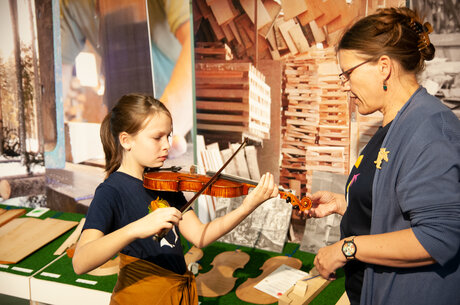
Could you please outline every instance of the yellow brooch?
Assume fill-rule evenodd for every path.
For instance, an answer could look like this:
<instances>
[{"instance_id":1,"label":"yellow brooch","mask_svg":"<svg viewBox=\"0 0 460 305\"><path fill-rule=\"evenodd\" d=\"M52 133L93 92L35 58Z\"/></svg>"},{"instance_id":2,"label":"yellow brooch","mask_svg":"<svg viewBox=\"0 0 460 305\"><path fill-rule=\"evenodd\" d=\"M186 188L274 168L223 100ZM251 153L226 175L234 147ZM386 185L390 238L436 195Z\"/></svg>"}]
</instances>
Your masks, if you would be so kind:
<instances>
[{"instance_id":1,"label":"yellow brooch","mask_svg":"<svg viewBox=\"0 0 460 305\"><path fill-rule=\"evenodd\" d=\"M380 148L377 159L377 160L373 162L376 164L376 168L379 169L381 169L381 165L383 161L389 162L388 161L388 155L390 151L386 151L386 148Z\"/></svg>"},{"instance_id":2,"label":"yellow brooch","mask_svg":"<svg viewBox=\"0 0 460 305\"><path fill-rule=\"evenodd\" d=\"M158 208L161 208L170 207L169 203L165 200L158 197L156 198L158 199L151 201L151 202L148 208L149 212L150 213L154 211Z\"/></svg>"}]
</instances>

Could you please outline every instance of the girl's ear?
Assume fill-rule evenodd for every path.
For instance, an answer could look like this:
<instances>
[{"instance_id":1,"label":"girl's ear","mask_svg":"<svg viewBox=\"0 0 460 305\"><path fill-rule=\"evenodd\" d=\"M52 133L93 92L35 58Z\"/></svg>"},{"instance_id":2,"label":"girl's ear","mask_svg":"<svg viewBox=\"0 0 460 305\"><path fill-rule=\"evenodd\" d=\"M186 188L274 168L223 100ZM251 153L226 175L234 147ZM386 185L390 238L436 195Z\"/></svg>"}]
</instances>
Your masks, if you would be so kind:
<instances>
[{"instance_id":1,"label":"girl's ear","mask_svg":"<svg viewBox=\"0 0 460 305\"><path fill-rule=\"evenodd\" d=\"M130 151L131 149L131 136L126 132L121 132L119 135L119 141L121 145L125 150Z\"/></svg>"}]
</instances>

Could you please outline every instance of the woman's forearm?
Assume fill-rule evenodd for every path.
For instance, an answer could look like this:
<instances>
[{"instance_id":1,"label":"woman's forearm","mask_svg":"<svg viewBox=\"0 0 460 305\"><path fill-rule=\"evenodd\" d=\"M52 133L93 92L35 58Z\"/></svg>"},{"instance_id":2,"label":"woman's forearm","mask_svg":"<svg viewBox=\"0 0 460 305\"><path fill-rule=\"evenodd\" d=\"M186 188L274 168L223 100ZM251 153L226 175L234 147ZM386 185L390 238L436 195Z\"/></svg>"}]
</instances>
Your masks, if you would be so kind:
<instances>
[{"instance_id":1,"label":"woman's forearm","mask_svg":"<svg viewBox=\"0 0 460 305\"><path fill-rule=\"evenodd\" d=\"M420 243L411 229L402 230L383 234L357 236L354 241L357 247L356 258L361 261L372 264L383 265L393 267L398 267L407 268L428 265L436 262Z\"/></svg>"}]
</instances>

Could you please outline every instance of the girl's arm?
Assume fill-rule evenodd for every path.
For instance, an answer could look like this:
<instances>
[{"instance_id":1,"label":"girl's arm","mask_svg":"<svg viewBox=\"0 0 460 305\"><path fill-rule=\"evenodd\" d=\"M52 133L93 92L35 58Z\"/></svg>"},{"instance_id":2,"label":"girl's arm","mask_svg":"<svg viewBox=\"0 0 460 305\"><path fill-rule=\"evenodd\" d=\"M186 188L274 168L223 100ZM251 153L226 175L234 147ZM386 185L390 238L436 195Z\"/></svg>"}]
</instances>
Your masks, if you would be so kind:
<instances>
[{"instance_id":1,"label":"girl's arm","mask_svg":"<svg viewBox=\"0 0 460 305\"><path fill-rule=\"evenodd\" d=\"M217 218L205 225L201 222L193 211L189 211L184 214L182 219L179 223L179 227L180 231L184 237L198 247L205 247L233 229L237 225L259 206L263 202L267 199L278 196L278 189L274 181L274 176L268 173L261 177L260 181L256 188L246 196L241 206L224 216Z\"/></svg>"},{"instance_id":2,"label":"girl's arm","mask_svg":"<svg viewBox=\"0 0 460 305\"><path fill-rule=\"evenodd\" d=\"M160 208L140 219L106 235L102 232L96 229L88 229L84 230L77 244L74 256L72 261L75 273L80 274L86 273L98 267L106 262L110 259L122 249L130 243L139 238L145 238L157 234L163 230L168 230L178 223L181 218L181 214L176 208Z\"/></svg>"}]
</instances>

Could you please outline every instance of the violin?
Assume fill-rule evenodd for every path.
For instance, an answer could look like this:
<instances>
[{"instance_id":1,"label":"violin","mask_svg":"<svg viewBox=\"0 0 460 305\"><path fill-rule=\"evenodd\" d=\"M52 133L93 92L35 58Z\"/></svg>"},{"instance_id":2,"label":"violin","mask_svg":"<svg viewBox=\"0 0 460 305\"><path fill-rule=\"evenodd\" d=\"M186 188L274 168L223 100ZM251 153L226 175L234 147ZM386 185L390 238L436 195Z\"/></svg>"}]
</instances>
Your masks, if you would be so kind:
<instances>
[{"instance_id":1,"label":"violin","mask_svg":"<svg viewBox=\"0 0 460 305\"><path fill-rule=\"evenodd\" d=\"M148 172L144 174L143 183L145 188L153 190L174 191L187 191L196 192L194 196L179 210L182 213L186 212L191 206L194 201L202 194L206 194L219 197L225 197L230 198L248 194L248 189L256 186L253 184L241 183L220 178L222 172L225 168L239 151L246 146L249 138L245 138L242 144L215 174L211 177L195 174L186 174L175 172ZM298 207L303 211L311 208L311 200L306 197L300 201L293 195L280 190L281 198L285 198L289 202ZM167 232L163 232L158 235L154 235L154 240L158 240L164 237ZM163 207L159 203L152 208Z\"/></svg>"},{"instance_id":2,"label":"violin","mask_svg":"<svg viewBox=\"0 0 460 305\"><path fill-rule=\"evenodd\" d=\"M143 184L145 188L152 190L157 190L179 192L179 191L194 192L200 191L206 183L210 181L212 177L205 175L166 171L166 172L159 171L157 172L148 172L144 174ZM201 194L217 197L230 198L247 195L250 189L256 187L257 183L250 180L242 179L235 176L220 174L218 178L207 187ZM310 198L305 197L300 200L293 194L283 190L279 190L280 197L290 203L295 207L303 211L310 209L312 204ZM180 209L181 212L185 212L187 208Z\"/></svg>"}]
</instances>

